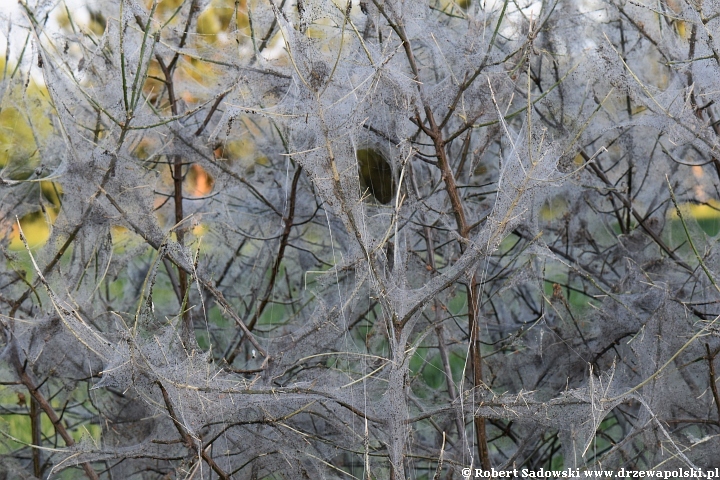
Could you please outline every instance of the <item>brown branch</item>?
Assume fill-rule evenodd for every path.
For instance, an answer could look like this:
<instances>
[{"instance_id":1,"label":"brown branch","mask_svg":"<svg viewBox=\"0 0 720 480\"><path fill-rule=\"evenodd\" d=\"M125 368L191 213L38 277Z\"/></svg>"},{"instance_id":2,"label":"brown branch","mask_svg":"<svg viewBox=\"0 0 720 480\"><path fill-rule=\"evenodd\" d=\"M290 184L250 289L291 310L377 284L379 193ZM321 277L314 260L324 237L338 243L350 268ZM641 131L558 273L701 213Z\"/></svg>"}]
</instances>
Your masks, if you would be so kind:
<instances>
[{"instance_id":1,"label":"brown branch","mask_svg":"<svg viewBox=\"0 0 720 480\"><path fill-rule=\"evenodd\" d=\"M217 98L211 107L209 112L202 124L195 133L195 136L199 136L202 133L209 123L212 117L217 110L220 104L227 94L229 92L224 92Z\"/></svg>"},{"instance_id":2,"label":"brown branch","mask_svg":"<svg viewBox=\"0 0 720 480\"><path fill-rule=\"evenodd\" d=\"M438 163L455 218L460 236L465 240L469 238L470 231L465 212L446 150L441 127L437 124L432 109L425 96L418 68L411 45L403 26L393 21L378 0L374 0L375 5L401 40L423 108L428 127L424 126L418 111L416 114L416 125L422 129L432 140L438 160ZM484 384L482 374L482 362L478 330L477 304L476 293L478 284L474 273L467 287L469 329L471 333L470 344L470 352L474 372L473 381L475 388ZM482 468L488 471L491 467L484 417L475 415L474 419L478 452ZM460 250L464 253L467 245L465 241L460 241Z\"/></svg>"},{"instance_id":3,"label":"brown branch","mask_svg":"<svg viewBox=\"0 0 720 480\"><path fill-rule=\"evenodd\" d=\"M68 447L75 445L75 441L64 426L61 419L50 404L45 398L26 371L24 366L21 364L17 350L16 346L12 355L12 360L21 383L26 387L32 398L45 413L50 420L55 430L60 436ZM97 480L99 477L88 462L81 463L81 465L87 477L93 480ZM33 462L37 472L39 468L39 456L36 458L35 454L36 448L33 448ZM33 430L33 441L35 441L35 433ZM34 444L34 446L39 446L39 444Z\"/></svg>"},{"instance_id":4,"label":"brown branch","mask_svg":"<svg viewBox=\"0 0 720 480\"><path fill-rule=\"evenodd\" d=\"M280 242L280 247L272 268L270 278L266 286L264 294L259 306L255 311L251 320L247 325L248 329L252 331L260 317L269 303L272 292L275 286L275 281L279 272L292 228L294 224L294 218L297 195L297 189L302 170L302 167L298 166L295 172L292 182L287 216L283 218L284 228ZM237 355L245 337L241 337L240 341L226 360L230 366Z\"/></svg>"},{"instance_id":5,"label":"brown branch","mask_svg":"<svg viewBox=\"0 0 720 480\"><path fill-rule=\"evenodd\" d=\"M185 25L184 30L179 43L178 48L171 61L168 66L168 70L170 71L174 70L175 67L180 55L180 51L184 46L187 40L188 35L192 22L194 15L199 11L198 0L193 0L190 6L190 12L189 10L187 21Z\"/></svg>"},{"instance_id":6,"label":"brown branch","mask_svg":"<svg viewBox=\"0 0 720 480\"><path fill-rule=\"evenodd\" d=\"M173 195L177 242L184 247L185 227L178 225L184 220L183 201L183 182L184 178L182 157L176 154L172 156L172 163ZM178 296L183 321L181 336L184 345L188 346L194 339L194 329L189 309L184 308L188 294L188 274L182 269L178 269L178 279L179 283ZM172 115L176 117L178 113L178 107L174 89L173 68L179 55L176 54L169 66L166 66L162 58L156 54L156 58L164 76ZM191 6L191 12L186 27L186 31L191 21L193 12L196 8L195 0ZM185 37L185 33L181 42L181 47Z\"/></svg>"},{"instance_id":7,"label":"brown branch","mask_svg":"<svg viewBox=\"0 0 720 480\"><path fill-rule=\"evenodd\" d=\"M205 450L201 445L197 445L192 437L187 430L178 419L175 413L172 403L166 390L160 381L156 382L160 389L168 412L176 428L187 448L193 451L198 451L203 460L216 472L221 479L228 480L231 478L213 459Z\"/></svg>"},{"instance_id":8,"label":"brown branch","mask_svg":"<svg viewBox=\"0 0 720 480\"><path fill-rule=\"evenodd\" d=\"M42 441L41 423L40 410L37 408L40 407L39 403L35 398L31 396L30 403L31 436L33 446L40 446ZM36 477L42 478L42 466L41 451L37 448L32 448L32 454L33 472Z\"/></svg>"},{"instance_id":9,"label":"brown branch","mask_svg":"<svg viewBox=\"0 0 720 480\"><path fill-rule=\"evenodd\" d=\"M262 40L260 45L258 48L258 52L262 52L267 46L274 32L277 25L277 17L273 17L273 20L270 27L267 32L265 36ZM282 0L282 1L279 7L279 11L283 11L284 5L285 7L286 0Z\"/></svg>"},{"instance_id":10,"label":"brown branch","mask_svg":"<svg viewBox=\"0 0 720 480\"><path fill-rule=\"evenodd\" d=\"M47 276L52 270L64 254L75 239L79 231L85 223L86 220L92 208L90 206L79 223L76 226L69 236L53 258L43 270L43 276ZM8 315L9 317L13 317L22 304L30 295L40 283L39 276L33 284L31 288L29 288L15 301Z\"/></svg>"},{"instance_id":11,"label":"brown branch","mask_svg":"<svg viewBox=\"0 0 720 480\"><path fill-rule=\"evenodd\" d=\"M473 369L473 383L476 388L484 385L482 368L481 343L479 335L478 308L478 300L477 295L478 291L477 278L474 273L467 288L468 298L468 314L471 332L470 345L470 353ZM477 446L482 468L486 470L490 470L492 466L490 460L487 442L486 424L484 416L475 415L474 420Z\"/></svg>"},{"instance_id":12,"label":"brown branch","mask_svg":"<svg viewBox=\"0 0 720 480\"><path fill-rule=\"evenodd\" d=\"M718 392L718 388L716 382L716 374L714 366L714 360L717 352L711 354L710 348L708 343L705 344L706 347L709 370L710 382L710 386L715 404L718 414L718 421L720 421L720 396Z\"/></svg>"},{"instance_id":13,"label":"brown branch","mask_svg":"<svg viewBox=\"0 0 720 480\"><path fill-rule=\"evenodd\" d=\"M288 240L293 226L296 202L297 198L297 187L301 175L302 167L298 166L295 172L292 182L287 217L283 218L284 228L280 243L280 247L271 272L271 277L266 288L265 294L260 306L256 311L252 319L248 324L248 328L252 330L268 303L270 298L271 293L283 259L286 248L288 244Z\"/></svg>"}]
</instances>

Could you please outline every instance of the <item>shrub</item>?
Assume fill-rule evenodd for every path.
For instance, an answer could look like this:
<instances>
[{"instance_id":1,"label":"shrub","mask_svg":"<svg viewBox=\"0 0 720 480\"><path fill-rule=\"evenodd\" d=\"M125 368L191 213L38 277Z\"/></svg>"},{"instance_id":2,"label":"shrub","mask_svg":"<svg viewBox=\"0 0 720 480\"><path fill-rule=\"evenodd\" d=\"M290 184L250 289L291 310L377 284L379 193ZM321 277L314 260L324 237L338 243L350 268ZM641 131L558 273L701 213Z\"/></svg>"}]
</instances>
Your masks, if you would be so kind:
<instances>
[{"instance_id":1,"label":"shrub","mask_svg":"<svg viewBox=\"0 0 720 480\"><path fill-rule=\"evenodd\" d=\"M13 478L43 477L71 469L90 478L414 478L460 478L463 468L625 470L717 467L720 404L714 364L718 351L718 161L720 69L720 11L717 2L499 1L148 1L123 0L79 8L51 2L24 3L5 26L9 45L3 70L0 192L4 234L0 275L4 437L2 468Z\"/></svg>"}]
</instances>

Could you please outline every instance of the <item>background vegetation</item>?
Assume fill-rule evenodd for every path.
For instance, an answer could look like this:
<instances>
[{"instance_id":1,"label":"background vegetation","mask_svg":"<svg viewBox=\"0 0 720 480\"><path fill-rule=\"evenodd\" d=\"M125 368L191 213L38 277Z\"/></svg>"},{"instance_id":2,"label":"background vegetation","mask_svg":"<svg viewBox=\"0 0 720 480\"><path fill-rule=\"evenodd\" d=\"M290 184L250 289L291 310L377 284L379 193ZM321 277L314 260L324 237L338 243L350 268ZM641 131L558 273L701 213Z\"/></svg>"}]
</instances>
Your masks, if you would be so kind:
<instances>
[{"instance_id":1,"label":"background vegetation","mask_svg":"<svg viewBox=\"0 0 720 480\"><path fill-rule=\"evenodd\" d=\"M720 4L711 1L539 0L535 1L127 0L86 4L28 1L1 22L7 42L0 86L0 292L1 470L7 478L277 478L460 479L462 468L647 470L720 467L720 402L715 365L720 348L718 271L720 40Z\"/></svg>"}]
</instances>

